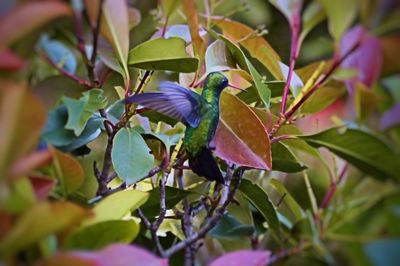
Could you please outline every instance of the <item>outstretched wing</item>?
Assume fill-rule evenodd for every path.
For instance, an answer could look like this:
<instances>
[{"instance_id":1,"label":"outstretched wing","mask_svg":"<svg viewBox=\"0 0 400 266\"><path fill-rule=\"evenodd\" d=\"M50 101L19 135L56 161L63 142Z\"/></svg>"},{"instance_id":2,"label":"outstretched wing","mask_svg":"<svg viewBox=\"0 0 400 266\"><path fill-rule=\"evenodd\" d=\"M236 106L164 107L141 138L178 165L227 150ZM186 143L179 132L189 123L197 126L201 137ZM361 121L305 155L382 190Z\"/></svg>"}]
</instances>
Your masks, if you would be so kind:
<instances>
[{"instance_id":1,"label":"outstretched wing","mask_svg":"<svg viewBox=\"0 0 400 266\"><path fill-rule=\"evenodd\" d=\"M181 121L187 125L194 127L198 127L200 120L200 107L202 99L199 95L172 82L161 82L159 86L159 92L152 92L144 93L128 97L126 100L127 103L135 103L151 109Z\"/></svg>"}]
</instances>

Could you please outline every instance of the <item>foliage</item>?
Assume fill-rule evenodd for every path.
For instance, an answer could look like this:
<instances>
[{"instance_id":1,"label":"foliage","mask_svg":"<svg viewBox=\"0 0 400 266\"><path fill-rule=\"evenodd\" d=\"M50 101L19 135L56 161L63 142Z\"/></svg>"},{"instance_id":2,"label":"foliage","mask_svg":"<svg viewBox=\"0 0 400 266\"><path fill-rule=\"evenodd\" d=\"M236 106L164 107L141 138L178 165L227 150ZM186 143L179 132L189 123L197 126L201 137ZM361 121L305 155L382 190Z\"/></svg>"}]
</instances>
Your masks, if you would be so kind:
<instances>
[{"instance_id":1,"label":"foliage","mask_svg":"<svg viewBox=\"0 0 400 266\"><path fill-rule=\"evenodd\" d=\"M111 0L27 1L11 0L0 5L0 265L215 265L398 265L400 240L400 60L397 49L400 44L400 6L396 1L258 0L177 0L145 1ZM175 119L126 101L126 97L156 91L159 82L169 80L200 94L207 73L222 71L232 86L242 88L242 92L227 87L221 95L219 106L219 122L210 146L225 180L224 186L197 176L188 168L183 141L186 126Z\"/></svg>"}]
</instances>

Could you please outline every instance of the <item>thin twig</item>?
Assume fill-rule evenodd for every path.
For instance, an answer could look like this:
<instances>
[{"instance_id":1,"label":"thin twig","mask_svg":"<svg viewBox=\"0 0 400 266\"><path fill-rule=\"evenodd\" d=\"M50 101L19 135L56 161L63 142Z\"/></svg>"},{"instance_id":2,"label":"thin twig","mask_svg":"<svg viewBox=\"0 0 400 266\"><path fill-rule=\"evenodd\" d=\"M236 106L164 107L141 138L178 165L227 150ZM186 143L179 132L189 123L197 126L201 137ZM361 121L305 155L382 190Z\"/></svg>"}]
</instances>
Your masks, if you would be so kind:
<instances>
[{"instance_id":1,"label":"thin twig","mask_svg":"<svg viewBox=\"0 0 400 266\"><path fill-rule=\"evenodd\" d=\"M232 188L229 192L226 201L222 202L223 198L221 197L220 207L216 211L215 213L198 232L194 232L191 237L187 238L180 242L174 245L165 251L164 257L168 257L183 249L187 246L193 245L199 240L205 237L208 232L216 225L225 213L226 209L230 202L232 202L235 194L239 186L242 175L244 170L242 169L238 169L233 175L234 184ZM230 180L230 177L225 178Z\"/></svg>"},{"instance_id":2,"label":"thin twig","mask_svg":"<svg viewBox=\"0 0 400 266\"><path fill-rule=\"evenodd\" d=\"M327 79L331 77L331 76L344 60L354 52L359 46L361 42L358 42L350 49L339 59L335 57L333 62L328 70L317 79L315 83L302 97L297 103L290 108L287 112L280 116L280 117L269 133L271 139L274 135L278 131L280 127L290 119L294 114L304 103L308 99L324 84Z\"/></svg>"}]
</instances>

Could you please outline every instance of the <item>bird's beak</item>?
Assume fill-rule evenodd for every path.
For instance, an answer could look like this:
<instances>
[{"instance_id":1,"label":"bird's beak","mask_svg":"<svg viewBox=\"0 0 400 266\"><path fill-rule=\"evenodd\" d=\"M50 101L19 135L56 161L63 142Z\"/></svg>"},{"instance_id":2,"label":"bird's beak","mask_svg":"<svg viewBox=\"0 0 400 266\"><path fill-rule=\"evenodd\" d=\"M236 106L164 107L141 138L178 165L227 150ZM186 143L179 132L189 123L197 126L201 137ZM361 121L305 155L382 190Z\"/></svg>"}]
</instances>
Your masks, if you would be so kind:
<instances>
[{"instance_id":1,"label":"bird's beak","mask_svg":"<svg viewBox=\"0 0 400 266\"><path fill-rule=\"evenodd\" d=\"M243 92L247 91L245 90L240 88L232 84L228 84L228 88L229 87L239 90Z\"/></svg>"}]
</instances>

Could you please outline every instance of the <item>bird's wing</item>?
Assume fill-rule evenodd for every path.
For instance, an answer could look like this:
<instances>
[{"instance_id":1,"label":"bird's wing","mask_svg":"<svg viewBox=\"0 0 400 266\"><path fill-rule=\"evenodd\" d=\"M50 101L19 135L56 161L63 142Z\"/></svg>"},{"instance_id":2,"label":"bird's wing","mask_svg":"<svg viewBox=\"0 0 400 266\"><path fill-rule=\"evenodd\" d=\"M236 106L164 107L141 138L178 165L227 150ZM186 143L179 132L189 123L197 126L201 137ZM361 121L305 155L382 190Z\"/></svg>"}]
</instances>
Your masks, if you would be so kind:
<instances>
[{"instance_id":1,"label":"bird's wing","mask_svg":"<svg viewBox=\"0 0 400 266\"><path fill-rule=\"evenodd\" d=\"M201 96L172 82L161 82L159 86L159 92L152 92L144 93L128 97L126 100L127 103L135 103L154 110L161 113L181 121L187 125L194 127L198 127L200 120L200 110L202 102Z\"/></svg>"}]
</instances>

